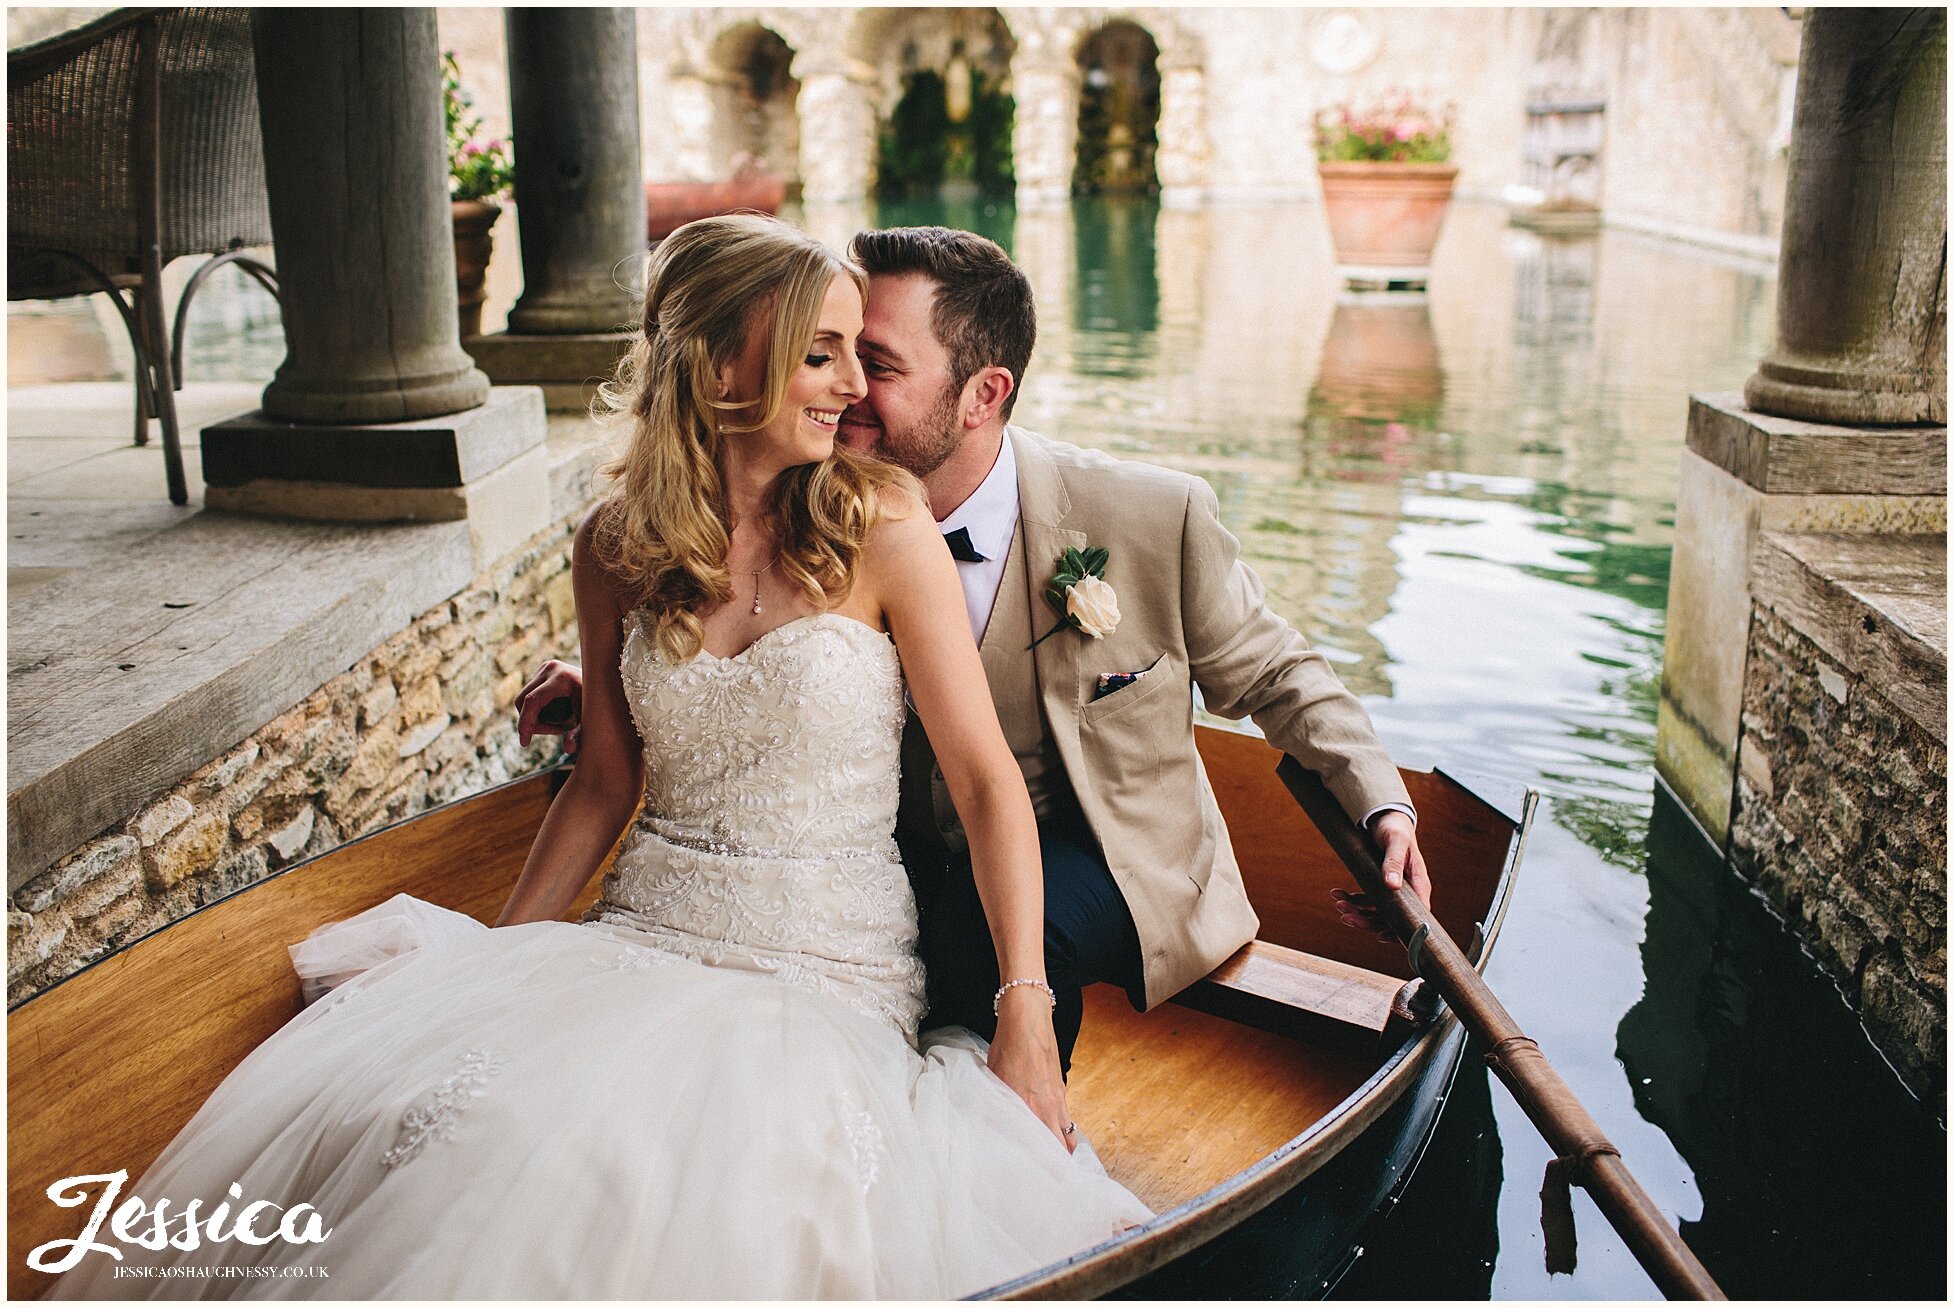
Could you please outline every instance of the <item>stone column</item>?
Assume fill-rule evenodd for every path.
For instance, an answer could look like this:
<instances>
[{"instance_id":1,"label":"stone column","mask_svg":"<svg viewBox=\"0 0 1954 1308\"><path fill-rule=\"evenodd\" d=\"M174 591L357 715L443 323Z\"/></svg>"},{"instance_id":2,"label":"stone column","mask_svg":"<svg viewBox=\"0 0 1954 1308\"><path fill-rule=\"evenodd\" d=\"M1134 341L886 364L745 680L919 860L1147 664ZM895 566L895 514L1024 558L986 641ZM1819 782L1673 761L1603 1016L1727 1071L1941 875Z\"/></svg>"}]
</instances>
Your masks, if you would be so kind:
<instances>
[{"instance_id":1,"label":"stone column","mask_svg":"<svg viewBox=\"0 0 1954 1308\"><path fill-rule=\"evenodd\" d=\"M645 248L646 208L638 129L639 97L635 10L627 8L506 8L505 27L510 73L512 129L519 153L514 198L520 213L524 292L509 314L510 333L562 335L612 331L632 318L636 297L620 281L617 265Z\"/></svg>"},{"instance_id":2,"label":"stone column","mask_svg":"<svg viewBox=\"0 0 1954 1308\"><path fill-rule=\"evenodd\" d=\"M263 409L204 428L201 449L207 507L280 516L353 521L466 520L477 566L501 557L549 524L550 500L543 397L531 387L492 387L459 344L456 269L442 127L439 45L434 10L423 8L259 8L252 15L271 216L278 259L288 356L264 394Z\"/></svg>"},{"instance_id":3,"label":"stone column","mask_svg":"<svg viewBox=\"0 0 1954 1308\"><path fill-rule=\"evenodd\" d=\"M1081 74L1067 52L1068 44L1054 34L1041 42L1022 44L1013 59L1011 74L1016 107L1014 130L1014 162L1017 204L1022 208L1064 203L1070 198L1075 162Z\"/></svg>"},{"instance_id":4,"label":"stone column","mask_svg":"<svg viewBox=\"0 0 1954 1308\"><path fill-rule=\"evenodd\" d=\"M623 8L510 8L504 11L516 169L515 194L525 291L510 311L506 332L469 339L467 348L495 382L541 385L550 408L575 410L587 407L596 380L610 374L637 326L640 260L648 238L640 137L636 11Z\"/></svg>"},{"instance_id":5,"label":"stone column","mask_svg":"<svg viewBox=\"0 0 1954 1308\"><path fill-rule=\"evenodd\" d=\"M454 257L441 112L440 55L433 9L269 8L252 11L269 202L277 255L287 357L263 395L266 416L293 423L387 422L429 418L480 406L489 396L489 381L459 346Z\"/></svg>"},{"instance_id":6,"label":"stone column","mask_svg":"<svg viewBox=\"0 0 1954 1308\"><path fill-rule=\"evenodd\" d=\"M1778 344L1745 386L1745 402L1751 410L1782 417L1845 425L1945 422L1945 12L1938 9L1815 8L1807 11L1798 83L1778 285Z\"/></svg>"},{"instance_id":7,"label":"stone column","mask_svg":"<svg viewBox=\"0 0 1954 1308\"><path fill-rule=\"evenodd\" d=\"M1157 127L1158 145L1156 165L1163 207L1186 207L1199 204L1204 197L1208 179L1209 143L1207 135L1205 69L1199 62L1184 57L1172 60L1163 55L1161 62L1160 116Z\"/></svg>"},{"instance_id":8,"label":"stone column","mask_svg":"<svg viewBox=\"0 0 1954 1308\"><path fill-rule=\"evenodd\" d=\"M876 180L878 127L872 69L853 67L853 61L840 51L803 52L794 61L793 74L799 82L800 162L804 201L809 205L837 204L863 199L872 193Z\"/></svg>"}]
</instances>

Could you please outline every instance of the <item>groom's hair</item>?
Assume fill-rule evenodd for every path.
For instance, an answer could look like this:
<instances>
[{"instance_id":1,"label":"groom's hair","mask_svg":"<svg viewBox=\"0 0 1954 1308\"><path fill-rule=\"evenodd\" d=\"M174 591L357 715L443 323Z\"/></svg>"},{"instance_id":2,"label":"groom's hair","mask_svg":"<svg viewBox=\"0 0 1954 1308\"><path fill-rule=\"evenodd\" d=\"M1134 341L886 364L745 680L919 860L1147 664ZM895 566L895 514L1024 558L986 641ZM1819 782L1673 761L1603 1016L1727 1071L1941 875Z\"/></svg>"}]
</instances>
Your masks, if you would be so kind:
<instances>
[{"instance_id":1,"label":"groom's hair","mask_svg":"<svg viewBox=\"0 0 1954 1308\"><path fill-rule=\"evenodd\" d=\"M937 226L915 226L860 232L849 247L852 258L870 275L920 274L936 284L931 327L949 355L952 384L959 389L979 370L992 365L1008 370L1014 385L1001 410L1008 420L1020 392L1037 333L1031 283L997 243L971 232Z\"/></svg>"}]
</instances>

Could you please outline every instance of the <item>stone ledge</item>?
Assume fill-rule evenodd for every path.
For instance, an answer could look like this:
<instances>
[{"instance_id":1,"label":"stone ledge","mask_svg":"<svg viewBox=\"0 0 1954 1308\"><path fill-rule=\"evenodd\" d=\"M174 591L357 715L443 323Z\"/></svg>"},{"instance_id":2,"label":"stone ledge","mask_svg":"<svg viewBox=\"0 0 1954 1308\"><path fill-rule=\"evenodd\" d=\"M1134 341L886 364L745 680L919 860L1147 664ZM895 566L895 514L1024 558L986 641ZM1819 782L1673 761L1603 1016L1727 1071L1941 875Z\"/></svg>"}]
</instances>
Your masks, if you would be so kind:
<instances>
[{"instance_id":1,"label":"stone ledge","mask_svg":"<svg viewBox=\"0 0 1954 1308\"><path fill-rule=\"evenodd\" d=\"M138 548L72 546L42 585L13 585L9 606L9 892L296 705L428 609L460 592L480 569L476 524L462 521L381 525L309 523L205 510L142 539ZM604 450L603 436L583 420L552 421L550 445L533 453L548 465L522 480L538 522L561 521L589 502L592 470Z\"/></svg>"},{"instance_id":2,"label":"stone ledge","mask_svg":"<svg viewBox=\"0 0 1954 1308\"><path fill-rule=\"evenodd\" d=\"M431 606L465 586L475 569L464 523L372 527L294 524L207 512L148 541L145 552L127 566L77 570L59 590L45 586L10 615L8 885L15 888L298 702Z\"/></svg>"},{"instance_id":3,"label":"stone ledge","mask_svg":"<svg viewBox=\"0 0 1954 1308\"><path fill-rule=\"evenodd\" d=\"M1759 539L1753 559L1753 596L1843 666L1859 676L1944 746L1946 739L1946 539L1944 535L1889 536L1840 533L1764 533Z\"/></svg>"},{"instance_id":4,"label":"stone ledge","mask_svg":"<svg viewBox=\"0 0 1954 1308\"><path fill-rule=\"evenodd\" d=\"M1692 395L1687 428L1688 448L1757 489L1772 494L1946 495L1946 427L1872 428L1835 426L1769 416L1746 409L1740 393Z\"/></svg>"},{"instance_id":5,"label":"stone ledge","mask_svg":"<svg viewBox=\"0 0 1954 1308\"><path fill-rule=\"evenodd\" d=\"M241 487L264 479L381 488L452 488L474 483L546 441L543 395L534 387L495 387L483 405L453 415L397 423L297 424L271 419L261 409L204 428L201 433L203 479L210 488Z\"/></svg>"}]
</instances>

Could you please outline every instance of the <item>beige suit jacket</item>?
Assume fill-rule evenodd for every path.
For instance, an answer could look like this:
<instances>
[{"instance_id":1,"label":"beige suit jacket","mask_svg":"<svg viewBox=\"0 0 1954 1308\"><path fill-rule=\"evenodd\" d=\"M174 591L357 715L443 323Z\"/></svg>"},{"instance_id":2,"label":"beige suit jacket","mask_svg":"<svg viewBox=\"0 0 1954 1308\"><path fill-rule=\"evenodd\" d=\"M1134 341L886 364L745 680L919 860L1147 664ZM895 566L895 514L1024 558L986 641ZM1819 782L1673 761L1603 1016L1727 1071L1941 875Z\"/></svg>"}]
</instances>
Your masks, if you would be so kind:
<instances>
[{"instance_id":1,"label":"beige suit jacket","mask_svg":"<svg viewBox=\"0 0 1954 1308\"><path fill-rule=\"evenodd\" d=\"M1017 458L1020 501L1019 540L1026 564L1022 594L1007 582L993 609L992 626L1021 630L1025 606L1034 629L1043 632L1058 616L1043 596L1064 549L1092 545L1111 552L1104 577L1117 593L1122 620L1104 640L1064 630L1025 655L1035 663L1037 706L1011 703L1030 680L999 677L996 650L985 659L1002 716L1041 710L1058 755L1138 929L1149 1008L1201 978L1255 936L1258 925L1193 736L1192 686L1199 684L1206 709L1224 718L1251 717L1269 740L1320 774L1354 822L1379 805L1410 799L1365 710L1300 634L1265 605L1260 580L1238 557L1239 543L1219 521L1216 495L1200 478L1055 442L1017 427L1006 428ZM1147 677L1095 701L1099 673L1140 671Z\"/></svg>"}]
</instances>

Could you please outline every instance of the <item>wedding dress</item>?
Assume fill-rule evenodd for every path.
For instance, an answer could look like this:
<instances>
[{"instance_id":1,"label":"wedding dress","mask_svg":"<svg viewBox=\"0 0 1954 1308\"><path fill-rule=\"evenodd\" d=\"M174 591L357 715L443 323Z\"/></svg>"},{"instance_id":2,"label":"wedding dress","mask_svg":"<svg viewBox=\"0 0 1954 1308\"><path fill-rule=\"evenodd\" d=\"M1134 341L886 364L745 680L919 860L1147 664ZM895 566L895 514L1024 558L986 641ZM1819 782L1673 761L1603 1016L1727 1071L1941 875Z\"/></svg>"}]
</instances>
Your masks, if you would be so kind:
<instances>
[{"instance_id":1,"label":"wedding dress","mask_svg":"<svg viewBox=\"0 0 1954 1308\"><path fill-rule=\"evenodd\" d=\"M893 842L904 697L896 651L887 636L844 615L820 614L777 627L740 655L673 662L655 650L637 614L627 621L621 674L646 754L646 803L585 918L493 928L406 895L315 932L292 953L308 987L333 986L239 1065L131 1190L146 1203L231 1202L311 1203L329 1233L321 1243L206 1243L196 1250L126 1248L123 1264L95 1251L56 1283L56 1297L427 1298L940 1298L971 1293L1096 1243L1150 1213L1106 1174L1083 1139L1071 1154L985 1064L983 1041L957 1027L915 1044L924 1005L913 899ZM146 1278L113 1269L140 1265L259 1264L280 1274Z\"/></svg>"}]
</instances>

